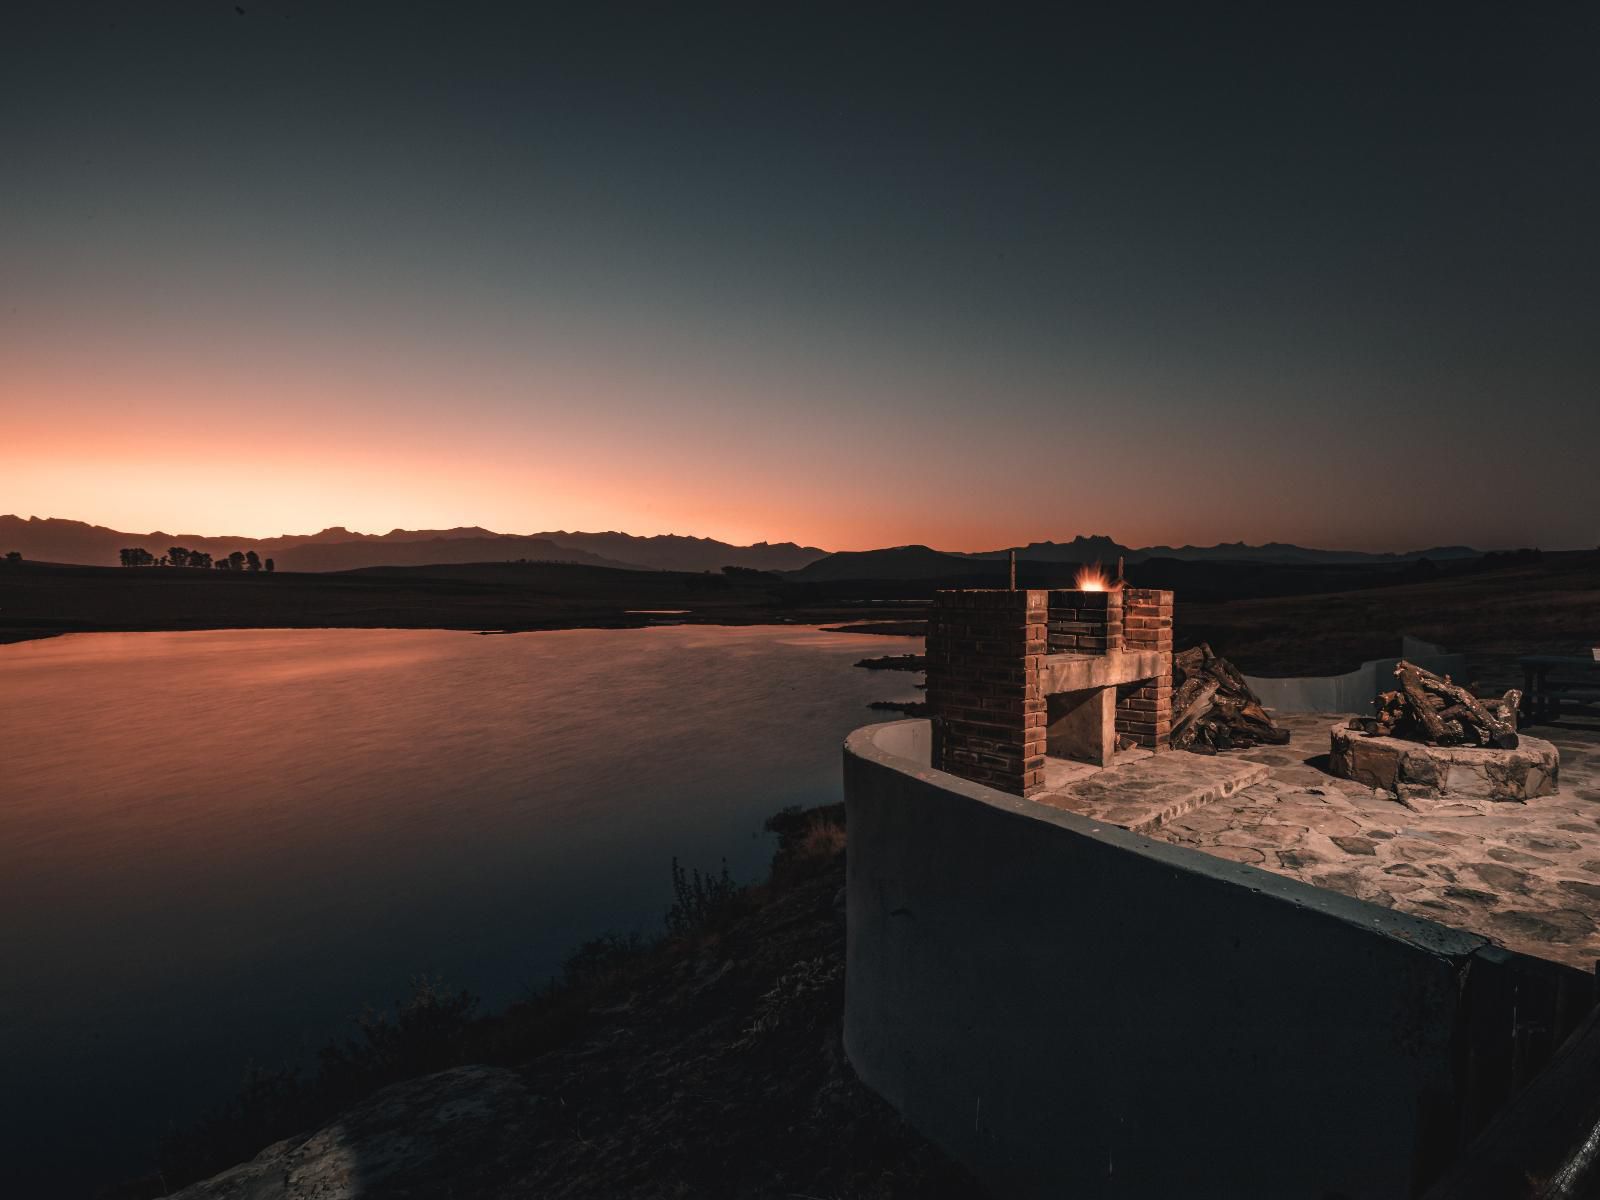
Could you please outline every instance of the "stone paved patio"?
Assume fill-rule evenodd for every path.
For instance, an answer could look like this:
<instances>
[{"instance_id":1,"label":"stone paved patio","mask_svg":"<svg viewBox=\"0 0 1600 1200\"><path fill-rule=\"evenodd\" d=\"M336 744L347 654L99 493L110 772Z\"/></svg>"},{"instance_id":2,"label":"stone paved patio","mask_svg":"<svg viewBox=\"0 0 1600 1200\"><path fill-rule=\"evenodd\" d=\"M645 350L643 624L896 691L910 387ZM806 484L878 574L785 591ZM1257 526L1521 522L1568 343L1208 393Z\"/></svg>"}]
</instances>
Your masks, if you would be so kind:
<instances>
[{"instance_id":1,"label":"stone paved patio","mask_svg":"<svg viewBox=\"0 0 1600 1200\"><path fill-rule=\"evenodd\" d=\"M1290 745L1235 752L1225 757L1264 764L1271 775L1264 781L1140 831L1152 837L1188 846L1486 936L1505 947L1591 971L1600 957L1600 730L1541 726L1535 731L1560 749L1560 792L1524 803L1467 802L1436 805L1421 813L1353 781L1336 779L1326 772L1330 728L1339 714L1296 714L1278 717L1293 733Z\"/></svg>"},{"instance_id":2,"label":"stone paved patio","mask_svg":"<svg viewBox=\"0 0 1600 1200\"><path fill-rule=\"evenodd\" d=\"M1270 767L1233 756L1204 757L1186 754L1153 754L1146 749L1118 750L1111 766L1105 769L1051 757L1046 760L1044 791L1031 797L1034 801L1075 812L1145 834L1159 824L1236 793L1270 777Z\"/></svg>"}]
</instances>

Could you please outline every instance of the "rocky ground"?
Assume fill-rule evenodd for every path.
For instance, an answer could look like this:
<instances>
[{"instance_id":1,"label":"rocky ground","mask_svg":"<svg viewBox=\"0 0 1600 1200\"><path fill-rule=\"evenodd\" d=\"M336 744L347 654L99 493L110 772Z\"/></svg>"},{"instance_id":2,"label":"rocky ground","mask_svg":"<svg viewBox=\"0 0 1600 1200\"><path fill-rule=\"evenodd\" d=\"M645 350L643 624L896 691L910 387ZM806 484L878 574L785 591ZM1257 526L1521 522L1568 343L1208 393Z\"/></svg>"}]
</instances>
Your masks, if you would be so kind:
<instances>
[{"instance_id":1,"label":"rocky ground","mask_svg":"<svg viewBox=\"0 0 1600 1200\"><path fill-rule=\"evenodd\" d=\"M175 1194L189 1200L379 1200L390 1197L716 1197L831 1198L962 1197L977 1194L969 1178L902 1123L892 1110L856 1080L841 1048L844 931L842 811L835 809L776 863L773 882L750 899L751 910L721 930L690 935L657 956L642 974L625 973L594 1004L581 1037L530 1061L504 1065L470 1064L387 1088L327 1124L277 1143L249 1162Z\"/></svg>"}]
</instances>

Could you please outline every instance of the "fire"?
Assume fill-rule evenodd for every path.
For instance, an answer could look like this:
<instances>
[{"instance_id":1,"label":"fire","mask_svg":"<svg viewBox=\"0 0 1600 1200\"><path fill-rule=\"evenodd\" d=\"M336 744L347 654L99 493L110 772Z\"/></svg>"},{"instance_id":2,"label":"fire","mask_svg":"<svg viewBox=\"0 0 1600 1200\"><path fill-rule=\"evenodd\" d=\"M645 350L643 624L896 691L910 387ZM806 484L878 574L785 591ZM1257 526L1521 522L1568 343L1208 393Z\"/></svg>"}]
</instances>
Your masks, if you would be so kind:
<instances>
[{"instance_id":1,"label":"fire","mask_svg":"<svg viewBox=\"0 0 1600 1200\"><path fill-rule=\"evenodd\" d=\"M1119 590L1122 586L1122 580L1110 580L1101 566L1097 563L1082 565L1077 572L1075 581L1077 589L1087 591L1110 591Z\"/></svg>"}]
</instances>

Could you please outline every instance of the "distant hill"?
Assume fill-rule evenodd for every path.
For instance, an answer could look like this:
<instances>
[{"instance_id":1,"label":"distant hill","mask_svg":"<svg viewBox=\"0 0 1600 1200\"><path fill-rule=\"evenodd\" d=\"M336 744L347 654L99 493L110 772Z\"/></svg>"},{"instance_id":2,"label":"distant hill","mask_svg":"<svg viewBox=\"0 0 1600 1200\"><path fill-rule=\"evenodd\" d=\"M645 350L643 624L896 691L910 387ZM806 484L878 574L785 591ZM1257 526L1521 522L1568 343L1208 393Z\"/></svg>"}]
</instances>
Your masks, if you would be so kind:
<instances>
[{"instance_id":1,"label":"distant hill","mask_svg":"<svg viewBox=\"0 0 1600 1200\"><path fill-rule=\"evenodd\" d=\"M922 545L911 545L879 550L835 553L793 572L789 578L807 582L833 582L852 579L899 580L949 579L966 576L992 575L996 573L995 564L982 558L941 552Z\"/></svg>"},{"instance_id":2,"label":"distant hill","mask_svg":"<svg viewBox=\"0 0 1600 1200\"><path fill-rule=\"evenodd\" d=\"M1482 552L1467 546L1447 546L1397 553L1315 549L1275 542L1254 546L1242 542L1222 543L1209 547L1185 546L1129 547L1103 535L1079 536L1069 542L1039 541L1017 549L1019 560L1044 562L1113 563L1121 556L1130 564L1160 558L1190 561L1324 565L1401 563L1426 558L1435 561L1480 557ZM1010 551L1005 549L970 554L973 558L1004 559Z\"/></svg>"},{"instance_id":3,"label":"distant hill","mask_svg":"<svg viewBox=\"0 0 1600 1200\"><path fill-rule=\"evenodd\" d=\"M254 550L283 570L333 571L380 565L416 565L521 559L583 563L640 570L717 571L727 565L772 571L794 570L827 555L825 550L785 543L736 546L711 539L673 535L641 537L618 532L555 532L528 536L497 533L478 526L439 530L392 530L385 534L362 534L337 526L312 534L254 538L164 532L133 533L71 520L0 515L0 553L15 549L31 560L90 565L117 565L122 547L143 547L158 557L175 545L223 556L233 551Z\"/></svg>"},{"instance_id":4,"label":"distant hill","mask_svg":"<svg viewBox=\"0 0 1600 1200\"><path fill-rule=\"evenodd\" d=\"M1435 561L1481 557L1482 552L1467 546L1443 546L1397 553L1315 549L1277 542L1254 546L1240 542L1204 547L1151 547L1134 551L1130 562L1158 558L1170 558L1186 561L1253 562L1286 564L1299 563L1315 565L1405 563L1425 558Z\"/></svg>"},{"instance_id":5,"label":"distant hill","mask_svg":"<svg viewBox=\"0 0 1600 1200\"><path fill-rule=\"evenodd\" d=\"M1120 556L1130 565L1163 562L1266 567L1403 566L1426 559L1436 561L1482 558L1482 552L1461 545L1400 553L1382 553L1313 549L1282 543L1253 546L1237 543L1205 547L1128 547L1104 535L1080 536L1069 542L1041 541L1017 548L1018 562L1055 565L1097 563L1112 567ZM997 564L1006 560L1010 550L964 553L939 552L921 544L882 550L835 553L792 573L791 579L830 583L848 580L940 580L953 582L986 574L998 580Z\"/></svg>"},{"instance_id":6,"label":"distant hill","mask_svg":"<svg viewBox=\"0 0 1600 1200\"><path fill-rule=\"evenodd\" d=\"M33 560L90 565L115 565L122 547L142 547L159 556L173 545L220 555L253 549L283 570L333 571L383 565L417 565L526 559L664 571L715 572L729 566L788 573L803 581L956 579L984 574L982 564L1006 559L1007 549L973 553L944 552L922 545L834 553L789 542L737 546L712 539L678 535L637 536L619 532L549 531L531 535L502 534L477 526L438 530L392 530L384 534L362 534L337 526L314 533L257 539L164 532L130 533L78 521L0 516L0 553L14 549ZM1128 547L1105 535L1079 536L1067 542L1041 541L1018 548L1019 561L1051 564L1099 562L1110 566L1121 556L1130 565L1159 559L1186 562L1316 566L1404 564L1425 558L1437 562L1481 557L1481 552L1465 546L1446 546L1395 554L1306 548L1290 544Z\"/></svg>"},{"instance_id":7,"label":"distant hill","mask_svg":"<svg viewBox=\"0 0 1600 1200\"><path fill-rule=\"evenodd\" d=\"M532 535L563 546L578 549L647 569L686 571L717 571L728 565L766 571L794 571L827 556L827 551L790 542L772 543L760 542L747 546L735 546L712 539L678 535L636 536L618 532L591 533L556 531Z\"/></svg>"},{"instance_id":8,"label":"distant hill","mask_svg":"<svg viewBox=\"0 0 1600 1200\"><path fill-rule=\"evenodd\" d=\"M403 567L469 563L493 563L524 559L537 562L568 563L638 571L637 565L615 561L536 537L490 535L486 537L436 537L423 540L389 541L378 539L351 542L305 543L278 551L274 564L282 571L331 572L383 566Z\"/></svg>"},{"instance_id":9,"label":"distant hill","mask_svg":"<svg viewBox=\"0 0 1600 1200\"><path fill-rule=\"evenodd\" d=\"M140 546L159 556L173 546L209 552L214 556L254 549L264 557L274 557L279 566L287 568L286 552L292 548L325 545L389 545L402 542L460 540L500 536L476 527L442 530L408 531L397 529L382 535L360 534L335 526L310 535L284 535L262 539L228 535L216 536L159 531L133 533L73 520L0 515L0 551L16 549L32 560L91 565L117 565L119 549Z\"/></svg>"}]
</instances>

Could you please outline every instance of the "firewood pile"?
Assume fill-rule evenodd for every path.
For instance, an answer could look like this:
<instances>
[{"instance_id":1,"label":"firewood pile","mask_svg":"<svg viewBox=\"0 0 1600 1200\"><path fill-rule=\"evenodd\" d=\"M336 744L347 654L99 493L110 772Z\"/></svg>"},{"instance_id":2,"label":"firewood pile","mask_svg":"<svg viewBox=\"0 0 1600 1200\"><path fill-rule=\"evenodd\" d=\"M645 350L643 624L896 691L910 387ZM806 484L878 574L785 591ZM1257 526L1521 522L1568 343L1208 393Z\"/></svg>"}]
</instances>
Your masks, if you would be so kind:
<instances>
[{"instance_id":1,"label":"firewood pile","mask_svg":"<svg viewBox=\"0 0 1600 1200\"><path fill-rule=\"evenodd\" d=\"M1353 719L1350 727L1369 734L1394 737L1437 745L1474 745L1513 750L1518 745L1517 712L1522 694L1514 689L1498 699L1482 699L1449 680L1403 660L1396 667L1397 689L1381 693L1375 700L1375 717Z\"/></svg>"},{"instance_id":2,"label":"firewood pile","mask_svg":"<svg viewBox=\"0 0 1600 1200\"><path fill-rule=\"evenodd\" d=\"M1173 722L1170 746L1203 754L1260 744L1283 745L1290 740L1289 730L1276 726L1240 673L1226 660L1215 655L1206 643L1173 655Z\"/></svg>"}]
</instances>

